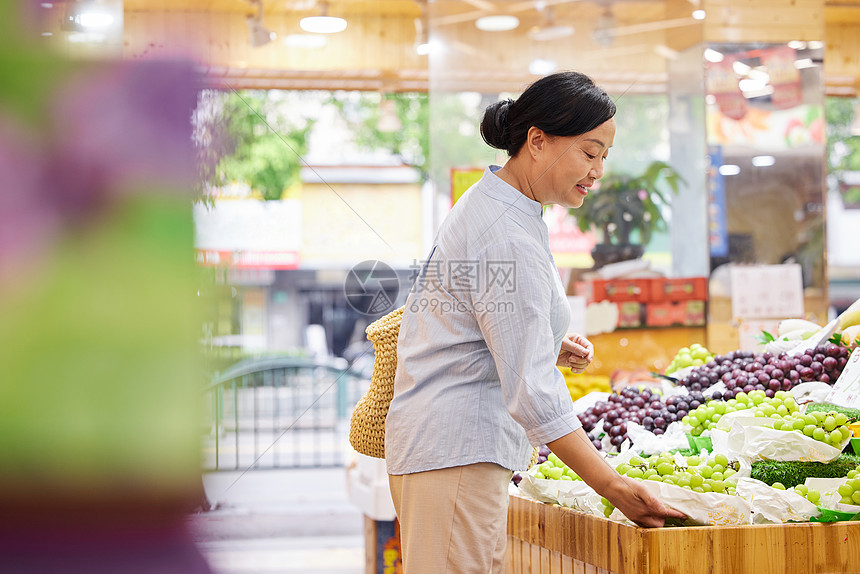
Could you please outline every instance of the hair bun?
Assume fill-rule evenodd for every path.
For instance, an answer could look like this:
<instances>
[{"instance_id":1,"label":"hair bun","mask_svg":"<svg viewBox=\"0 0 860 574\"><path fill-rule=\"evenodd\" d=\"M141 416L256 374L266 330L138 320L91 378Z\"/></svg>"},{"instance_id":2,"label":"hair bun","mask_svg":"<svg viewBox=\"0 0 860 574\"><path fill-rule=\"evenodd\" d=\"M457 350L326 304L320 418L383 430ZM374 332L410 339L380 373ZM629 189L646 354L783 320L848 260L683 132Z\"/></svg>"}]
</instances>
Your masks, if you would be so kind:
<instances>
[{"instance_id":1,"label":"hair bun","mask_svg":"<svg viewBox=\"0 0 860 574\"><path fill-rule=\"evenodd\" d=\"M505 99L493 103L486 108L480 127L482 137L486 143L492 147L503 150L508 151L511 145L510 131L508 117L511 108L514 103L513 99Z\"/></svg>"}]
</instances>

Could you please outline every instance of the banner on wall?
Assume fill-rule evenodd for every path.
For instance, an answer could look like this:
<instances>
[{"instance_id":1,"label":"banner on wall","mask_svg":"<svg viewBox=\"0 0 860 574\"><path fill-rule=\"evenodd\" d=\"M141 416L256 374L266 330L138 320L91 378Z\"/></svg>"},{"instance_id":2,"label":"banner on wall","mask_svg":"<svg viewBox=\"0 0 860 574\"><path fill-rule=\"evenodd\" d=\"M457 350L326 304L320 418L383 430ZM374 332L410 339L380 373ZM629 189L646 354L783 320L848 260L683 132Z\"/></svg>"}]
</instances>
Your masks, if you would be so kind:
<instances>
[{"instance_id":1,"label":"banner on wall","mask_svg":"<svg viewBox=\"0 0 860 574\"><path fill-rule=\"evenodd\" d=\"M707 183L708 187L708 238L711 257L727 257L729 252L725 189L725 177L719 173L719 168L723 162L722 148L718 146L709 146L709 162Z\"/></svg>"},{"instance_id":2,"label":"banner on wall","mask_svg":"<svg viewBox=\"0 0 860 574\"><path fill-rule=\"evenodd\" d=\"M740 89L737 77L733 65L737 58L727 56L720 62L708 62L707 85L707 92L715 97L717 105L724 116L737 120L744 118L748 109L747 101Z\"/></svg>"},{"instance_id":3,"label":"banner on wall","mask_svg":"<svg viewBox=\"0 0 860 574\"><path fill-rule=\"evenodd\" d=\"M767 70L770 78L770 84L775 88L770 100L776 108L783 109L792 108L801 104L803 100L800 72L795 65L797 58L796 50L786 45L760 51L760 59Z\"/></svg>"},{"instance_id":4,"label":"banner on wall","mask_svg":"<svg viewBox=\"0 0 860 574\"><path fill-rule=\"evenodd\" d=\"M451 197L453 206L462 195L483 176L484 170L479 168L451 168Z\"/></svg>"}]
</instances>

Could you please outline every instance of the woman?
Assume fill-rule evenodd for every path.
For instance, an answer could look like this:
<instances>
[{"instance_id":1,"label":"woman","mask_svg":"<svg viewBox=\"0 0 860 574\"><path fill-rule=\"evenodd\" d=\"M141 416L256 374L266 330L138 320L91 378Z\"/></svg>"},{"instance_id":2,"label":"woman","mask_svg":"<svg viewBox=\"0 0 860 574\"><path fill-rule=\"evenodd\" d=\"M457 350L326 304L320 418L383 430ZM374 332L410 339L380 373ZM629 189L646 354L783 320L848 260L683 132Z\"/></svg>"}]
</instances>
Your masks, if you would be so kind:
<instances>
[{"instance_id":1,"label":"woman","mask_svg":"<svg viewBox=\"0 0 860 574\"><path fill-rule=\"evenodd\" d=\"M593 346L584 336L565 336L571 317L566 295L550 251L547 229L541 217L542 207L554 203L571 209L581 206L594 182L603 175L603 163L615 138L614 102L586 76L572 71L544 77L530 86L517 101L500 101L488 107L481 124L481 135L490 146L506 151L510 157L504 167L490 166L479 181L463 195L442 224L432 250L407 300L399 335L395 392L386 421L385 451L393 501L400 521L404 568L407 574L458 572L478 573L503 572L506 535L507 487L514 469L526 468L533 446L547 444L568 466L631 519L643 526L662 526L666 517L684 517L653 499L639 483L622 477L603 461L572 412L572 401L557 364L581 373L593 358Z\"/></svg>"}]
</instances>

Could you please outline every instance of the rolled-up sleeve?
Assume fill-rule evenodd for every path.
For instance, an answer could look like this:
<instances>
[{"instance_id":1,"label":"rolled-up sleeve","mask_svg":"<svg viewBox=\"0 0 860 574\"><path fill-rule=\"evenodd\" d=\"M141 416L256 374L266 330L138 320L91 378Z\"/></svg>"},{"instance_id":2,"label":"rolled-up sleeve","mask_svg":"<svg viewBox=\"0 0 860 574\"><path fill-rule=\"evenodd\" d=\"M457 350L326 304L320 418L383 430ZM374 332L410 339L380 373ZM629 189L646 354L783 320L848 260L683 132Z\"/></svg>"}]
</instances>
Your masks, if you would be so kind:
<instances>
[{"instance_id":1,"label":"rolled-up sleeve","mask_svg":"<svg viewBox=\"0 0 860 574\"><path fill-rule=\"evenodd\" d=\"M529 442L534 446L548 443L580 428L582 424L573 412L572 401L562 375L555 365L562 340L554 338L552 324L553 302L557 279L551 275L556 271L546 261L547 255L538 243L521 240L490 245L481 256L481 267L487 270L485 283L474 295L475 314L478 325L494 361L507 410L511 416L526 432Z\"/></svg>"}]
</instances>

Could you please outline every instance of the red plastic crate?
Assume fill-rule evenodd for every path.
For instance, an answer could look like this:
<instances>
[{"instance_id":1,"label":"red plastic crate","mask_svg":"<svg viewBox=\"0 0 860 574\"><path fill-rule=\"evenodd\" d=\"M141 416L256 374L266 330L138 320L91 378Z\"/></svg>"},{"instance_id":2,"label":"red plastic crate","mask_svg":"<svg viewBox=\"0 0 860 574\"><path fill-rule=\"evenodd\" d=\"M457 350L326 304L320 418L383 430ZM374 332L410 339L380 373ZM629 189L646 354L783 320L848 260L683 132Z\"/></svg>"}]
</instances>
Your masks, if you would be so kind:
<instances>
[{"instance_id":1,"label":"red plastic crate","mask_svg":"<svg viewBox=\"0 0 860 574\"><path fill-rule=\"evenodd\" d=\"M703 300L707 299L707 279L704 277L692 277L688 278L661 278L652 280L651 287L650 300L656 302L664 302L694 300Z\"/></svg>"},{"instance_id":2,"label":"red plastic crate","mask_svg":"<svg viewBox=\"0 0 860 574\"><path fill-rule=\"evenodd\" d=\"M633 301L643 303L649 301L651 294L651 279L615 279L611 280L593 280L593 301L598 302L606 300L612 302L618 302Z\"/></svg>"}]
</instances>

